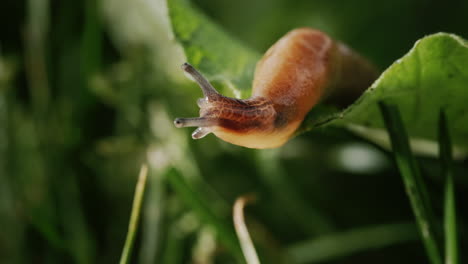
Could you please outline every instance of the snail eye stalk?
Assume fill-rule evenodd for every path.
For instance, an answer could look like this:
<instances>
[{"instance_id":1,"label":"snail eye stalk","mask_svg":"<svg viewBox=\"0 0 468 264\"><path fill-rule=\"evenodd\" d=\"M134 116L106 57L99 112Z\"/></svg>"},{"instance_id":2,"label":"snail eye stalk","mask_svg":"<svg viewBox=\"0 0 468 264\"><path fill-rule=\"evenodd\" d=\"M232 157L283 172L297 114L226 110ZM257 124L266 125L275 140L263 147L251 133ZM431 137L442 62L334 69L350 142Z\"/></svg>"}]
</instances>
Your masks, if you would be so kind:
<instances>
[{"instance_id":1,"label":"snail eye stalk","mask_svg":"<svg viewBox=\"0 0 468 264\"><path fill-rule=\"evenodd\" d=\"M217 125L217 121L213 119L201 117L197 117L193 118L175 118L174 123L177 128L190 127L208 127Z\"/></svg>"},{"instance_id":2,"label":"snail eye stalk","mask_svg":"<svg viewBox=\"0 0 468 264\"><path fill-rule=\"evenodd\" d=\"M212 98L220 94L217 91L205 77L192 66L188 63L186 61L181 67L200 87L201 88L203 93L206 98Z\"/></svg>"}]
</instances>

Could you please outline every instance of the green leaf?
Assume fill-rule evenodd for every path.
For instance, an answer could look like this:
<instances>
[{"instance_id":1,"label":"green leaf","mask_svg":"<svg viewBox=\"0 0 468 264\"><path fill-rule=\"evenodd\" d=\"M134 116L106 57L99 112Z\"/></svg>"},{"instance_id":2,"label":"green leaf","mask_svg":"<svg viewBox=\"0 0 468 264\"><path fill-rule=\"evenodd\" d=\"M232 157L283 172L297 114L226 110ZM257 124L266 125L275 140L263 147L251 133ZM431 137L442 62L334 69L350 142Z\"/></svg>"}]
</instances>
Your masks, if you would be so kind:
<instances>
[{"instance_id":1,"label":"green leaf","mask_svg":"<svg viewBox=\"0 0 468 264\"><path fill-rule=\"evenodd\" d=\"M377 102L382 100L396 104L401 112L403 121L410 136L417 138L436 140L437 134L435 128L438 123L439 109L444 108L448 118L452 121L450 129L453 133L454 143L468 147L468 118L467 112L468 90L468 46L466 41L452 34L439 33L424 38L418 41L408 54L391 65L357 101L347 109L341 113L342 119L336 119L330 122L338 124L357 124L373 128L383 128L383 124L380 118Z\"/></svg>"},{"instance_id":2,"label":"green leaf","mask_svg":"<svg viewBox=\"0 0 468 264\"><path fill-rule=\"evenodd\" d=\"M376 103L384 99L398 105L409 134L413 138L437 140L437 132L432 128L437 127L439 109L443 106L451 123L452 138L455 144L468 147L468 117L466 105L468 98L468 48L467 42L456 35L444 33L438 33L420 39L408 53L383 72L379 78L356 102L343 111L323 106L313 109L301 127L300 132L306 131L319 126L330 125L347 126L356 125L374 129L383 129L383 123ZM177 41L181 44L189 62L198 68L212 81L218 81L217 86L223 94L239 97L249 97L255 64L261 56L237 41L186 0L167 0L171 24ZM382 47L383 53L386 47Z\"/></svg>"},{"instance_id":3,"label":"green leaf","mask_svg":"<svg viewBox=\"0 0 468 264\"><path fill-rule=\"evenodd\" d=\"M398 109L396 105L380 102L379 104L386 127L389 134L395 159L404 183L407 194L409 198L421 234L421 238L425 247L429 259L432 264L442 264L442 259L440 253L440 247L436 235L436 222L427 192L427 189L422 178L416 161L411 152L409 145L409 141Z\"/></svg>"},{"instance_id":4,"label":"green leaf","mask_svg":"<svg viewBox=\"0 0 468 264\"><path fill-rule=\"evenodd\" d=\"M186 0L167 0L170 19L176 39L181 43L188 62L198 69L211 81L216 81L224 87L216 86L223 94L238 97L245 97L250 96L251 84L256 63L261 56L230 36Z\"/></svg>"},{"instance_id":5,"label":"green leaf","mask_svg":"<svg viewBox=\"0 0 468 264\"><path fill-rule=\"evenodd\" d=\"M458 248L457 233L456 214L455 197L453 179L452 156L452 151L447 119L445 113L441 111L439 121L439 154L442 167L442 172L446 181L445 186L444 217L445 245L445 264L458 264Z\"/></svg>"}]
</instances>

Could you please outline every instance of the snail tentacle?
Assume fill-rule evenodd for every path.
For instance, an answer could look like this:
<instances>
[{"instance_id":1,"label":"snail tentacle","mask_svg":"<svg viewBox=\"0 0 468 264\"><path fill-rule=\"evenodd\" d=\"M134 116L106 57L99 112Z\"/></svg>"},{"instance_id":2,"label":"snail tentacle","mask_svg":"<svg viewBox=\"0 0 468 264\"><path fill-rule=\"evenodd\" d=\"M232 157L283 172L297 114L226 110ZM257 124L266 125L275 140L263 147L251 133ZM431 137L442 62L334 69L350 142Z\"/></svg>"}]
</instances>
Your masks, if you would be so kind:
<instances>
[{"instance_id":1,"label":"snail tentacle","mask_svg":"<svg viewBox=\"0 0 468 264\"><path fill-rule=\"evenodd\" d=\"M205 97L210 98L214 97L220 94L218 92L205 77L192 66L188 63L186 62L181 66L184 71L185 72L190 75L190 76L200 87Z\"/></svg>"}]
</instances>

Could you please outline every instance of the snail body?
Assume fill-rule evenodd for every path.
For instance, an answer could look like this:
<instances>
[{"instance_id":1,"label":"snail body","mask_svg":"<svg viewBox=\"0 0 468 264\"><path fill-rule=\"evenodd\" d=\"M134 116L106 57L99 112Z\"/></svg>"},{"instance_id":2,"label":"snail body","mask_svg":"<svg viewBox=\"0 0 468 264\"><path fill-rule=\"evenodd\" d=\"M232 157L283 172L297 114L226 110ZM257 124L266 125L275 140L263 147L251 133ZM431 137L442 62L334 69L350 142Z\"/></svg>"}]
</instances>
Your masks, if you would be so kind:
<instances>
[{"instance_id":1,"label":"snail body","mask_svg":"<svg viewBox=\"0 0 468 264\"><path fill-rule=\"evenodd\" d=\"M197 71L187 63L182 66L183 70L192 76L202 89L205 98L197 100L200 108L200 118L177 118L174 122L177 127L198 127L192 135L195 140L212 133L227 142L245 147L262 149L279 147L289 140L313 106L325 98L340 95L347 97L355 97L368 87L378 74L371 64L342 44L334 41L328 36L320 31L308 28L299 28L291 31L275 43L265 54L256 67L251 98L242 100L223 96Z\"/></svg>"}]
</instances>

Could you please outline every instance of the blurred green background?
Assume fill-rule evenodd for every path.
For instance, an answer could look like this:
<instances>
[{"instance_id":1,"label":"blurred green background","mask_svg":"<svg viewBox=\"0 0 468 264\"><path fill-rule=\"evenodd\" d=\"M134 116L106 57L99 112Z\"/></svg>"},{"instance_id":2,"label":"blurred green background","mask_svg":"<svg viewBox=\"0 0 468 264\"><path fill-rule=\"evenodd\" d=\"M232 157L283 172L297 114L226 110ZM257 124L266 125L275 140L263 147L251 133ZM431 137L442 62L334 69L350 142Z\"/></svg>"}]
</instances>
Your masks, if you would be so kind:
<instances>
[{"instance_id":1,"label":"blurred green background","mask_svg":"<svg viewBox=\"0 0 468 264\"><path fill-rule=\"evenodd\" d=\"M178 116L195 116L198 110L195 101L201 94L197 86L184 77L178 66L184 62L183 52L170 34L165 0L103 0L99 1L3 0L0 7L0 263L115 263L119 260L125 238L138 171L142 163L148 163L150 170L140 226L131 263L236 263L240 260L219 240L232 236L231 206L237 197L246 193L256 193L258 201L247 209L247 221L263 263L426 263L427 259L413 223L414 218L398 172L388 152L343 130L333 128L321 129L299 136L280 149L259 151L229 145L212 136L194 142L190 137L191 129L176 129L171 121ZM259 52L263 52L286 32L296 27L308 26L320 29L351 46L383 69L407 52L416 40L428 34L443 31L468 37L468 0L439 1L417 0L372 1L368 0L331 1L243 0L233 1L193 0L194 4L227 32ZM438 215L442 212L443 179L439 176L439 165L434 157L420 157L419 161ZM467 162L459 160L456 165L456 192L461 195L468 191ZM225 235L214 232L212 218L206 216L194 200L208 208L223 225ZM459 213L462 238L468 206L459 198ZM466 244L461 238L462 261L468 258Z\"/></svg>"}]
</instances>

